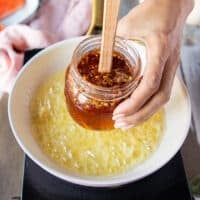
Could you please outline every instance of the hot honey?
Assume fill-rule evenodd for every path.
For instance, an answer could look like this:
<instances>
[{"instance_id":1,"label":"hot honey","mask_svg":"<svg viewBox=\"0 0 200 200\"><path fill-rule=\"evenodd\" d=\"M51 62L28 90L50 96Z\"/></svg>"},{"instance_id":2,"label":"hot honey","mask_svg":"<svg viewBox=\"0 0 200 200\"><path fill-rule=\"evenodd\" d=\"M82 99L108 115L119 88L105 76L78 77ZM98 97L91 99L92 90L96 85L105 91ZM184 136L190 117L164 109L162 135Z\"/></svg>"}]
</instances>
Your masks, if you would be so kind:
<instances>
[{"instance_id":1,"label":"hot honey","mask_svg":"<svg viewBox=\"0 0 200 200\"><path fill-rule=\"evenodd\" d=\"M123 93L123 87L127 85L133 81L134 77L134 72L133 68L125 57L121 53L114 52L113 55L112 69L110 73L98 73L98 67L99 59L100 55L99 50L93 50L82 57L77 67L79 73L83 80L95 86L101 87L105 89L109 88L117 91L115 93ZM114 100L114 98L110 100L102 99L98 99L98 96L91 99L88 97L84 97L79 93L75 96L71 93L73 93L70 86L65 88L65 95L69 110L74 120L84 127L90 129L101 130L105 130L112 129L114 124L112 118L112 114L115 107L125 98L121 98L120 100ZM67 70L66 75L66 81L69 77L69 70Z\"/></svg>"},{"instance_id":2,"label":"hot honey","mask_svg":"<svg viewBox=\"0 0 200 200\"><path fill-rule=\"evenodd\" d=\"M133 68L125 57L121 54L117 52L113 52L113 58L111 72L107 73L99 73L98 71L98 67L100 55L99 50L93 50L87 54L83 57L82 58L78 65L78 72L82 75L83 79L97 86L108 87L122 87L126 84L130 83L133 80L134 76L134 72Z\"/></svg>"},{"instance_id":3,"label":"hot honey","mask_svg":"<svg viewBox=\"0 0 200 200\"><path fill-rule=\"evenodd\" d=\"M129 97L137 85L136 80L138 80L139 68L139 64L135 61L131 60L131 55L127 55L127 47L123 53L122 51L123 47L122 45L121 49L114 50L113 55L111 72L107 73L99 73L98 68L100 53L99 49L92 46L89 51L84 52L86 48L82 42L77 48L73 54L72 61L67 69L65 79L65 94L67 106L70 113L74 120L79 124L84 127L88 129L99 130L109 130L114 128L114 122L112 119L112 115L113 111L120 102ZM90 43L86 45L88 47Z\"/></svg>"}]
</instances>

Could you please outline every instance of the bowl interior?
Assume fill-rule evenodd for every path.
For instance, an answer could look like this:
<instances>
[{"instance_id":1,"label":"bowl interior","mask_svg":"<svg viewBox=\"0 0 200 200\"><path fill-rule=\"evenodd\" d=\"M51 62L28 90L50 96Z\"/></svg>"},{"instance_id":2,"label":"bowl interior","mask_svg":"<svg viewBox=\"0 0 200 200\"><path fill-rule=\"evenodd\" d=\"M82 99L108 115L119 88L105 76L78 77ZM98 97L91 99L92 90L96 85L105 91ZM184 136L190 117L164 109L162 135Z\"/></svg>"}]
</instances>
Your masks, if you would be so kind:
<instances>
[{"instance_id":1,"label":"bowl interior","mask_svg":"<svg viewBox=\"0 0 200 200\"><path fill-rule=\"evenodd\" d=\"M38 86L48 77L52 74L62 69L65 69L69 63L74 49L85 37L76 38L60 42L44 50L38 54L27 63L18 75L10 96L9 98L8 110L11 127L16 139L21 147L28 156L40 166L52 174L58 177L68 181L83 185L103 187L110 186L116 186L133 181L134 181L146 176L160 168L172 158L180 148L186 137L190 123L191 112L190 103L187 92L182 82L177 78L175 78L171 98L169 102L165 106L166 122L163 136L157 149L146 161L127 172L116 176L100 177L82 176L74 174L61 167L56 164L44 154L35 140L32 133L31 126L29 106L29 102ZM144 46L134 42L130 44L138 49L143 61L141 65L145 66L146 60L146 55Z\"/></svg>"}]
</instances>

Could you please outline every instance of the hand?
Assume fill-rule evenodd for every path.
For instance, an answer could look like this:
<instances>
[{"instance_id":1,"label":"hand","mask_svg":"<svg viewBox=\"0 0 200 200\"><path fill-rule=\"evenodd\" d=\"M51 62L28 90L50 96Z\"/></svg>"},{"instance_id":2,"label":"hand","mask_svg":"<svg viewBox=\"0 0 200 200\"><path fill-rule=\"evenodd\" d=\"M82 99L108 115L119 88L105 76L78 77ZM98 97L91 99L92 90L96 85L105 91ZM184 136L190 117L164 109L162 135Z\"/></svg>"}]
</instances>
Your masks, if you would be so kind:
<instances>
[{"instance_id":1,"label":"hand","mask_svg":"<svg viewBox=\"0 0 200 200\"><path fill-rule=\"evenodd\" d=\"M147 64L142 81L130 97L117 106L113 113L113 120L115 120L115 128L120 128L123 130L133 127L143 122L153 115L157 110L169 100L174 79L178 65L179 65L181 40L185 21L187 16L193 7L193 1L189 0L181 1L151 0L147 0L131 10L128 15L121 19L118 25L117 35L127 38L134 38L142 40L145 44L147 48Z\"/></svg>"}]
</instances>

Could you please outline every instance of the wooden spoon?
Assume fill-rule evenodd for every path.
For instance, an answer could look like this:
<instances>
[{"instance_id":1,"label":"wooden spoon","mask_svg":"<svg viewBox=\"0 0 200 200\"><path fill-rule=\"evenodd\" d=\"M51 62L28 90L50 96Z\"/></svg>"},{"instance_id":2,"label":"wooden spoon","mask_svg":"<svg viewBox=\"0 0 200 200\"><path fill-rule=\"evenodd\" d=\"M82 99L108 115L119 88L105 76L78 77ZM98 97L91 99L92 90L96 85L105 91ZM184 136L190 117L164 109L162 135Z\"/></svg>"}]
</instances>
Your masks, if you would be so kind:
<instances>
[{"instance_id":1,"label":"wooden spoon","mask_svg":"<svg viewBox=\"0 0 200 200\"><path fill-rule=\"evenodd\" d=\"M112 63L113 48L115 40L116 31L117 21L120 4L120 0L105 0L104 3L104 9L103 24L102 41L100 55L100 59L99 63L98 70L100 73L108 73L111 71Z\"/></svg>"}]
</instances>

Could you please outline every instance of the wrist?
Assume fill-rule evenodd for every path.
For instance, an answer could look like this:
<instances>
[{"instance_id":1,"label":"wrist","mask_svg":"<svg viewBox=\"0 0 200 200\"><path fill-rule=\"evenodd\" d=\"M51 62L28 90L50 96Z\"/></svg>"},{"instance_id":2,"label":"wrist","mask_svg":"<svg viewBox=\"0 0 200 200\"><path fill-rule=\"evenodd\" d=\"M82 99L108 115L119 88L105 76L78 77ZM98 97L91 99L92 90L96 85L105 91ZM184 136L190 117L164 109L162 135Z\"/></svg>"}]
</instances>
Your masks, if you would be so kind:
<instances>
[{"instance_id":1,"label":"wrist","mask_svg":"<svg viewBox=\"0 0 200 200\"><path fill-rule=\"evenodd\" d=\"M159 17L158 21L162 22L161 25L162 23L161 27L163 27L168 30L173 30L174 27L179 26L184 26L186 19L189 14L192 10L194 6L194 0L145 0L144 3L144 7L147 7L151 14L152 12L153 14L153 10L155 11L157 16L159 16Z\"/></svg>"},{"instance_id":2,"label":"wrist","mask_svg":"<svg viewBox=\"0 0 200 200\"><path fill-rule=\"evenodd\" d=\"M153 6L158 6L166 10L173 12L173 10L175 10L184 17L187 17L192 10L194 6L194 0L149 0L145 0L145 4L148 1L149 3L153 3L155 5Z\"/></svg>"},{"instance_id":3,"label":"wrist","mask_svg":"<svg viewBox=\"0 0 200 200\"><path fill-rule=\"evenodd\" d=\"M183 6L184 12L186 13L186 17L187 17L194 7L194 0L185 0L180 2L184 5Z\"/></svg>"}]
</instances>

